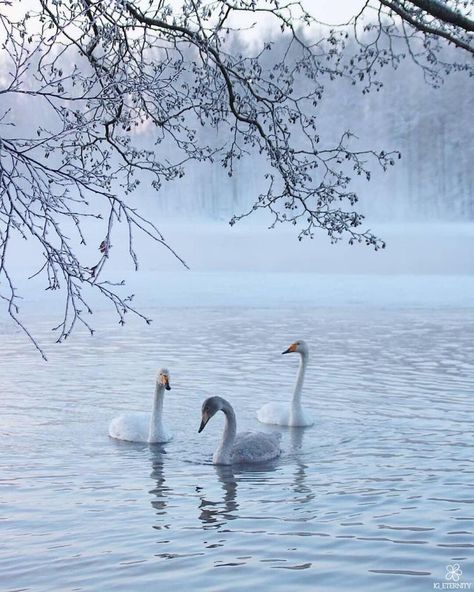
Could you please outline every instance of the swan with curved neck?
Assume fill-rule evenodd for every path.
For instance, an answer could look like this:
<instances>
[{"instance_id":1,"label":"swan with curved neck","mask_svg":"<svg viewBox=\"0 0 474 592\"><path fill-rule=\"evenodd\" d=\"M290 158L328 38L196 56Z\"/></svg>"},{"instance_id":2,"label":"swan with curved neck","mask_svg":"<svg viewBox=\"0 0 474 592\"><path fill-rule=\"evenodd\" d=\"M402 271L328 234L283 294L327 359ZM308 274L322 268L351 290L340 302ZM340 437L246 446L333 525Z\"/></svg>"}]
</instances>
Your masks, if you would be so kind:
<instances>
[{"instance_id":1,"label":"swan with curved neck","mask_svg":"<svg viewBox=\"0 0 474 592\"><path fill-rule=\"evenodd\" d=\"M257 413L258 420L262 423L285 426L298 427L305 427L313 425L314 421L308 416L301 404L301 399L304 380L309 354L309 349L305 341L299 340L291 344L282 354L298 353L300 356L300 360L296 383L294 389L292 400L289 406L281 403L269 403L263 406Z\"/></svg>"},{"instance_id":2,"label":"swan with curved neck","mask_svg":"<svg viewBox=\"0 0 474 592\"><path fill-rule=\"evenodd\" d=\"M213 456L213 463L225 465L244 463L253 463L269 461L279 456L281 452L279 443L282 436L278 433L249 432L237 433L235 413L229 401L217 396L204 400L202 407L202 420L198 432L202 432L208 422L219 410L225 414L225 426L223 436L220 444Z\"/></svg>"},{"instance_id":3,"label":"swan with curved neck","mask_svg":"<svg viewBox=\"0 0 474 592\"><path fill-rule=\"evenodd\" d=\"M167 442L173 437L165 428L163 424L163 407L165 390L170 390L169 378L169 374L168 370L163 368L158 371L156 381L153 405L151 415L147 413L140 413L124 414L117 417L112 420L109 426L109 434L112 438L134 442L161 443Z\"/></svg>"}]
</instances>

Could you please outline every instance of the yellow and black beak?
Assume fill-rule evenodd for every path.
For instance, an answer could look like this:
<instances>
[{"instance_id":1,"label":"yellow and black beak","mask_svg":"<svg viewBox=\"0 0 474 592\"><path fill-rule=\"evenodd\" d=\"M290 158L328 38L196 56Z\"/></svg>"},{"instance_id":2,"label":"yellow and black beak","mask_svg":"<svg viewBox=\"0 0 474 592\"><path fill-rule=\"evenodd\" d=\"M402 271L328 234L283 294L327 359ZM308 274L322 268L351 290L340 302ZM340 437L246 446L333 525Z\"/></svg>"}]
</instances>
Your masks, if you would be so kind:
<instances>
[{"instance_id":1,"label":"yellow and black beak","mask_svg":"<svg viewBox=\"0 0 474 592\"><path fill-rule=\"evenodd\" d=\"M205 411L202 415L202 420L200 426L198 430L198 433L201 433L207 424L210 418L211 417Z\"/></svg>"},{"instance_id":2,"label":"yellow and black beak","mask_svg":"<svg viewBox=\"0 0 474 592\"><path fill-rule=\"evenodd\" d=\"M295 352L297 347L296 343L292 343L286 350L282 352L282 356L284 354L292 353Z\"/></svg>"},{"instance_id":3,"label":"yellow and black beak","mask_svg":"<svg viewBox=\"0 0 474 592\"><path fill-rule=\"evenodd\" d=\"M162 378L162 382L165 387L166 390L171 390L171 388L169 382L169 378L167 375L163 375Z\"/></svg>"}]
</instances>

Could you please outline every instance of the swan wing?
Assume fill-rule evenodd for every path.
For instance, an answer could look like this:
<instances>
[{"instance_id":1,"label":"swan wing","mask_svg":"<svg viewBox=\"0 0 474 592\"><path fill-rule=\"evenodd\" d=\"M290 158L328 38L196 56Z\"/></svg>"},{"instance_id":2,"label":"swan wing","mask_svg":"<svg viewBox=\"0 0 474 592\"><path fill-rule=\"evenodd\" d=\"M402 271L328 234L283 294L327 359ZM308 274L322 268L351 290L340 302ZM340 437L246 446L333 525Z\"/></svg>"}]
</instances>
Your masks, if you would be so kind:
<instances>
[{"instance_id":1,"label":"swan wing","mask_svg":"<svg viewBox=\"0 0 474 592\"><path fill-rule=\"evenodd\" d=\"M145 413L134 413L132 414L123 414L113 419L109 426L109 436L116 439L134 442L147 442L148 436L150 416Z\"/></svg>"},{"instance_id":2,"label":"swan wing","mask_svg":"<svg viewBox=\"0 0 474 592\"><path fill-rule=\"evenodd\" d=\"M261 423L275 425L289 425L289 405L281 403L272 403L274 402L263 405L258 411L257 414L257 418Z\"/></svg>"},{"instance_id":3,"label":"swan wing","mask_svg":"<svg viewBox=\"0 0 474 592\"><path fill-rule=\"evenodd\" d=\"M290 417L290 409L288 404L276 403L268 403L258 410L257 414L257 418L261 423L275 425L295 427L307 427L313 425L314 423L313 419L301 408L293 413L293 417Z\"/></svg>"},{"instance_id":4,"label":"swan wing","mask_svg":"<svg viewBox=\"0 0 474 592\"><path fill-rule=\"evenodd\" d=\"M234 463L249 463L264 462L275 458L279 456L281 452L280 445L281 434L277 433L273 433L269 434L260 432L243 432L237 434L233 448L232 455Z\"/></svg>"}]
</instances>

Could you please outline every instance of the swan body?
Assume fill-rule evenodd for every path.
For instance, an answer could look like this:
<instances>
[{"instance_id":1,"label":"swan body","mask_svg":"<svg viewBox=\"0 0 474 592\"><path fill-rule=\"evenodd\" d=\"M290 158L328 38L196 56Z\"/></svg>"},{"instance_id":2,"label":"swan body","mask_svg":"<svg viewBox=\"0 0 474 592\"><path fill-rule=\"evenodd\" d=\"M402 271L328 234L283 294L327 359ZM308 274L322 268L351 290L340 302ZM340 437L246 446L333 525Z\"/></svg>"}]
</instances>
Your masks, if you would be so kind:
<instances>
[{"instance_id":1,"label":"swan body","mask_svg":"<svg viewBox=\"0 0 474 592\"><path fill-rule=\"evenodd\" d=\"M287 404L281 403L268 403L260 408L260 409L257 413L257 417L260 422L266 424L293 427L308 427L314 425L314 420L302 409L297 412L292 414Z\"/></svg>"},{"instance_id":2,"label":"swan body","mask_svg":"<svg viewBox=\"0 0 474 592\"><path fill-rule=\"evenodd\" d=\"M165 369L160 369L157 375L154 399L151 415L148 413L139 413L123 414L113 419L109 426L109 435L113 438L133 442L162 443L170 441L172 436L163 425L162 417L164 397L164 390L170 390L169 379L169 372Z\"/></svg>"},{"instance_id":3,"label":"swan body","mask_svg":"<svg viewBox=\"0 0 474 592\"><path fill-rule=\"evenodd\" d=\"M223 438L213 457L213 464L229 465L233 464L266 462L279 456L281 452L280 447L281 434L277 433L268 434L260 432L244 432L237 434L235 413L230 403L221 397L215 396L205 400L202 406L202 419L199 432L203 430L211 417L219 410L223 411L226 419Z\"/></svg>"},{"instance_id":4,"label":"swan body","mask_svg":"<svg viewBox=\"0 0 474 592\"><path fill-rule=\"evenodd\" d=\"M294 427L305 427L313 425L314 422L301 405L301 396L305 373L309 352L308 346L302 339L291 344L282 354L295 353L300 353L300 362L293 397L290 405L279 403L269 403L261 407L257 413L257 418L261 423Z\"/></svg>"}]
</instances>

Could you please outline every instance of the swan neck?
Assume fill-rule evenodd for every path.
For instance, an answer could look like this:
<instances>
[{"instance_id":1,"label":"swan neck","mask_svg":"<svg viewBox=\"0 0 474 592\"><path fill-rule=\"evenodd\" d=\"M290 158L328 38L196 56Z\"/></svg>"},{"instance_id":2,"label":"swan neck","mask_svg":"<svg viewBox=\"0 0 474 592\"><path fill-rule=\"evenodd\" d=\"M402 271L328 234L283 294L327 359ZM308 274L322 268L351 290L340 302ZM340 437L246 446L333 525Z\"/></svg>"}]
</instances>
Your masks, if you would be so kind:
<instances>
[{"instance_id":1,"label":"swan neck","mask_svg":"<svg viewBox=\"0 0 474 592\"><path fill-rule=\"evenodd\" d=\"M156 441L162 435L163 431L162 417L164 397L164 392L165 388L163 384L157 382L155 390L153 405L150 421L148 442Z\"/></svg>"},{"instance_id":2,"label":"swan neck","mask_svg":"<svg viewBox=\"0 0 474 592\"><path fill-rule=\"evenodd\" d=\"M235 414L233 408L226 401L221 408L225 416L225 424L222 441L214 456L214 462L218 464L231 464L232 450L236 435L236 431L237 431Z\"/></svg>"},{"instance_id":3,"label":"swan neck","mask_svg":"<svg viewBox=\"0 0 474 592\"><path fill-rule=\"evenodd\" d=\"M299 408L301 405L301 397L304 380L308 356L307 354L300 354L300 360L297 378L294 390L292 402L292 408L295 409Z\"/></svg>"}]
</instances>

